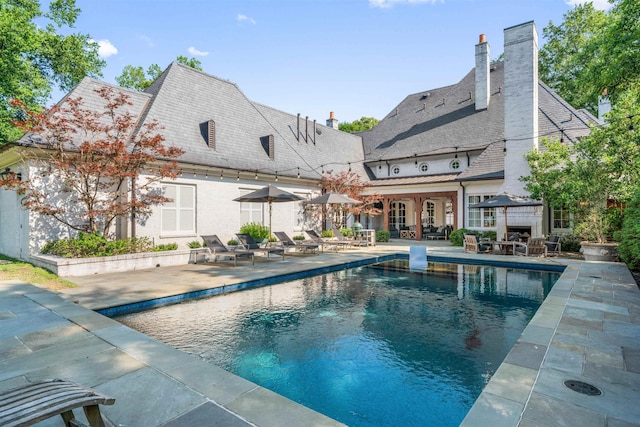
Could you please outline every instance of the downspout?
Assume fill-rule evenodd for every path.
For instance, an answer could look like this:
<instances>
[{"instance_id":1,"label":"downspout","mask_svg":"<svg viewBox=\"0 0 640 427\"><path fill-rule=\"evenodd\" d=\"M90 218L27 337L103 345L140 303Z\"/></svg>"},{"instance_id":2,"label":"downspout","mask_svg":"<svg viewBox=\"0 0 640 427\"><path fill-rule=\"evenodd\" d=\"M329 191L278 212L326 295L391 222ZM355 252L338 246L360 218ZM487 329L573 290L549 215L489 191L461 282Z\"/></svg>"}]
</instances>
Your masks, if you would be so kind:
<instances>
[{"instance_id":1,"label":"downspout","mask_svg":"<svg viewBox=\"0 0 640 427\"><path fill-rule=\"evenodd\" d=\"M471 163L470 160L469 152L467 152L469 151L465 152L465 154L467 158L467 167L469 167ZM464 186L463 187L464 189Z\"/></svg>"},{"instance_id":2,"label":"downspout","mask_svg":"<svg viewBox=\"0 0 640 427\"><path fill-rule=\"evenodd\" d=\"M462 194L463 198L462 196L462 227L459 228L465 228L465 215L466 207L465 209L466 203L466 189L462 182L459 182L460 186L461 186L463 191Z\"/></svg>"},{"instance_id":3,"label":"downspout","mask_svg":"<svg viewBox=\"0 0 640 427\"><path fill-rule=\"evenodd\" d=\"M136 193L135 178L131 178L131 199L133 207L131 213L131 236L129 237L135 238L136 236L136 212L135 205L137 200L136 199Z\"/></svg>"}]
</instances>

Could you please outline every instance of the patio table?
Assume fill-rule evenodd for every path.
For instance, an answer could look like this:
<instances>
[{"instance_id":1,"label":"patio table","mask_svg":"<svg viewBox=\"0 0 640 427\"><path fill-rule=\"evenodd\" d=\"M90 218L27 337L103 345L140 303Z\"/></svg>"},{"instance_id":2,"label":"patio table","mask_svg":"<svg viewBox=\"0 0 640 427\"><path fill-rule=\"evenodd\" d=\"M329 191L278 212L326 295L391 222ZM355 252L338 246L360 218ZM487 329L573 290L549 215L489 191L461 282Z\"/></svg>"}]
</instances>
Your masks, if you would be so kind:
<instances>
[{"instance_id":1,"label":"patio table","mask_svg":"<svg viewBox=\"0 0 640 427\"><path fill-rule=\"evenodd\" d=\"M492 241L491 244L498 247L500 254L506 255L509 254L514 254L515 247L516 243L515 241Z\"/></svg>"}]
</instances>

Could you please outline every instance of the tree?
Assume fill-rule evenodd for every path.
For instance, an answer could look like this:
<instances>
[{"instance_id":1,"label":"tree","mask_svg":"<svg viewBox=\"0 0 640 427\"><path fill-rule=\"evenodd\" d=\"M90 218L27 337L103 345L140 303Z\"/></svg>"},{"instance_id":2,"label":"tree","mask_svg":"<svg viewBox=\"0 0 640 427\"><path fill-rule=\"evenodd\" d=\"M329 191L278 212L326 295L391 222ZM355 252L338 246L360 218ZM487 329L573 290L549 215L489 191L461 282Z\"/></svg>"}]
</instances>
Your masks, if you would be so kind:
<instances>
[{"instance_id":1,"label":"tree","mask_svg":"<svg viewBox=\"0 0 640 427\"><path fill-rule=\"evenodd\" d=\"M90 35L78 34L61 35L58 31L73 26L80 12L75 6L75 0L57 0L51 1L47 12L41 12L39 0L0 0L0 144L18 139L22 132L14 126L13 120L20 117L21 111L12 106L11 100L20 100L28 109L35 110L48 101L54 85L66 92L78 84L83 77L88 76L99 77L105 64L98 56L98 44L91 40Z\"/></svg>"},{"instance_id":2,"label":"tree","mask_svg":"<svg viewBox=\"0 0 640 427\"><path fill-rule=\"evenodd\" d=\"M376 126L379 122L379 120L372 117L364 117L364 116L359 119L352 122L351 123L347 122L340 123L338 127L341 131L349 133L359 132L368 130Z\"/></svg>"},{"instance_id":3,"label":"tree","mask_svg":"<svg viewBox=\"0 0 640 427\"><path fill-rule=\"evenodd\" d=\"M640 48L637 41L640 40L640 3L636 0L615 0L610 12L597 11L590 2L577 6L565 14L563 23L556 27L552 22L542 31L547 41L540 52L540 77L574 107L587 109L596 115L599 96L606 90L613 105L631 85L640 80Z\"/></svg>"},{"instance_id":4,"label":"tree","mask_svg":"<svg viewBox=\"0 0 640 427\"><path fill-rule=\"evenodd\" d=\"M15 101L14 106L24 112L25 119L17 124L27 135L28 141L19 146L22 159L36 171L20 182L14 174L10 179L0 180L0 188L11 189L23 195L23 206L37 214L49 216L75 230L101 234L107 238L116 218L150 215L152 206L170 201L158 190L157 182L165 178L175 178L178 172L176 160L184 151L175 147L166 147L158 122L145 123L138 131L136 118L126 111L131 102L128 95L105 87L96 90L104 104L103 110L84 108L82 98L69 98L64 103L39 112L30 112L25 104ZM153 171L140 180L140 172L147 165L153 165Z\"/></svg>"},{"instance_id":5,"label":"tree","mask_svg":"<svg viewBox=\"0 0 640 427\"><path fill-rule=\"evenodd\" d=\"M350 171L344 171L336 173L330 170L325 172L321 178L321 186L325 192L334 192L346 195L362 202L361 204L347 205L333 205L329 208L328 212L331 222L339 228L343 225L343 219L346 213L350 213L355 215L364 214L368 214L374 216L380 214L381 210L375 206L381 199L380 194L363 195L369 186L361 181L360 176L354 172ZM306 210L312 217L319 217L321 213L317 206L311 205L307 205Z\"/></svg>"},{"instance_id":6,"label":"tree","mask_svg":"<svg viewBox=\"0 0 640 427\"><path fill-rule=\"evenodd\" d=\"M133 89L140 91L144 91L148 87L162 74L162 70L159 65L153 64L148 67L146 74L141 66L135 66L129 65L125 66L121 75L116 77L116 81L121 87ZM181 55L177 57L177 62L195 69L201 71L203 70L200 61L195 58L189 58Z\"/></svg>"}]
</instances>

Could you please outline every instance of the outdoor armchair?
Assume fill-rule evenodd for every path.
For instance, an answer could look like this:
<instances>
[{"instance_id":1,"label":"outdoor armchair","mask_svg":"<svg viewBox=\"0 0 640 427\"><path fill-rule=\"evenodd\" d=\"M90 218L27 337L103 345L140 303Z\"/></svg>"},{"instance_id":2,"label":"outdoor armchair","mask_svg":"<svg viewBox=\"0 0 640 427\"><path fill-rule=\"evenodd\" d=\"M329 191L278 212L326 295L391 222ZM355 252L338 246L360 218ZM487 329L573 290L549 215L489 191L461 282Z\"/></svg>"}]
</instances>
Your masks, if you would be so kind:
<instances>
[{"instance_id":1,"label":"outdoor armchair","mask_svg":"<svg viewBox=\"0 0 640 427\"><path fill-rule=\"evenodd\" d=\"M487 253L493 251L493 244L489 242L480 242L475 234L470 233L468 234L464 234L464 252L475 253Z\"/></svg>"},{"instance_id":2,"label":"outdoor armchair","mask_svg":"<svg viewBox=\"0 0 640 427\"><path fill-rule=\"evenodd\" d=\"M237 266L237 258L250 258L253 266L255 254L253 251L245 250L231 250L224 245L217 235L203 235L201 237L205 243L209 253L212 257L212 262L216 262L218 258L231 258L234 262L234 266Z\"/></svg>"},{"instance_id":3,"label":"outdoor armchair","mask_svg":"<svg viewBox=\"0 0 640 427\"><path fill-rule=\"evenodd\" d=\"M561 251L560 235L551 235L545 242L545 244L547 248L547 254L554 254L559 255Z\"/></svg>"},{"instance_id":4,"label":"outdoor armchair","mask_svg":"<svg viewBox=\"0 0 640 427\"><path fill-rule=\"evenodd\" d=\"M515 242L514 251L516 255L529 256L547 256L547 248L544 237L538 237L534 238L529 238L527 243Z\"/></svg>"}]
</instances>

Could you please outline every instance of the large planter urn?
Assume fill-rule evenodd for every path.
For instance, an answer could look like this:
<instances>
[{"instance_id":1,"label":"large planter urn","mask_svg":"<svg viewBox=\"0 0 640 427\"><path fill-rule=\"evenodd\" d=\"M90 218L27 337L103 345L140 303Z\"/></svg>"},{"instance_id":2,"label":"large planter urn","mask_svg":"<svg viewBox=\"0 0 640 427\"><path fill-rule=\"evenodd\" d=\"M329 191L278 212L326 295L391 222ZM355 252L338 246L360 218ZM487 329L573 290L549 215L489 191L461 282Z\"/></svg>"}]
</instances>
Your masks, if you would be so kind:
<instances>
[{"instance_id":1,"label":"large planter urn","mask_svg":"<svg viewBox=\"0 0 640 427\"><path fill-rule=\"evenodd\" d=\"M585 242L581 242L581 247L580 251L583 255L586 261L607 261L614 262L619 261L619 256L617 248L619 243L607 243Z\"/></svg>"}]
</instances>

